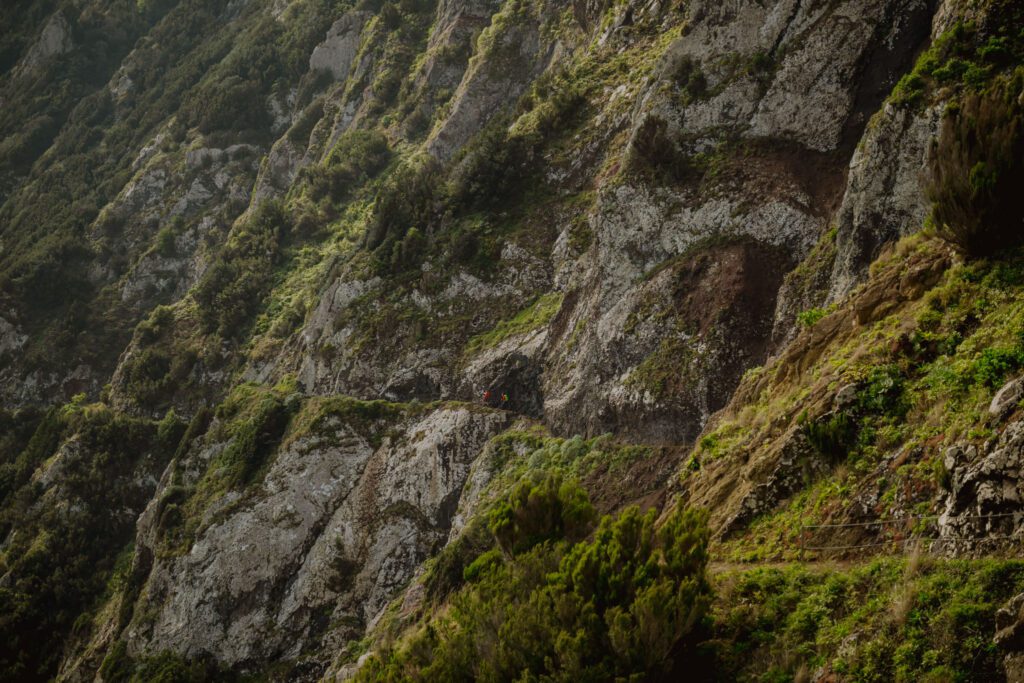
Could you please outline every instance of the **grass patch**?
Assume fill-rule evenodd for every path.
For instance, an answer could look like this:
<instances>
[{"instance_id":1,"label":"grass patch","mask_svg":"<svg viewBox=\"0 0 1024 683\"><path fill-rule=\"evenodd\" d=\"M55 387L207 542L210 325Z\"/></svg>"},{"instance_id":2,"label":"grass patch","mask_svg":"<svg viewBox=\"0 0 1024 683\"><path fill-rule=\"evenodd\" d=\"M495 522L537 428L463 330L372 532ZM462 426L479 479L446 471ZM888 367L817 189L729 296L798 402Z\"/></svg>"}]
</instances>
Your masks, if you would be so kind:
<instances>
[{"instance_id":1,"label":"grass patch","mask_svg":"<svg viewBox=\"0 0 1024 683\"><path fill-rule=\"evenodd\" d=\"M716 654L718 680L792 680L799 669L825 669L845 680L910 682L915 681L1002 680L1001 655L992 643L995 611L1008 599L1024 588L1024 562L1013 560L921 560L896 558L875 561L848 569L794 566L732 572L718 576L712 613L714 638L707 646Z\"/></svg>"},{"instance_id":2,"label":"grass patch","mask_svg":"<svg viewBox=\"0 0 1024 683\"><path fill-rule=\"evenodd\" d=\"M548 324L561 307L563 296L561 292L551 292L540 297L532 304L521 311L512 319L501 322L492 330L471 338L466 346L466 353L470 355L485 350L493 348L509 337L536 330Z\"/></svg>"}]
</instances>

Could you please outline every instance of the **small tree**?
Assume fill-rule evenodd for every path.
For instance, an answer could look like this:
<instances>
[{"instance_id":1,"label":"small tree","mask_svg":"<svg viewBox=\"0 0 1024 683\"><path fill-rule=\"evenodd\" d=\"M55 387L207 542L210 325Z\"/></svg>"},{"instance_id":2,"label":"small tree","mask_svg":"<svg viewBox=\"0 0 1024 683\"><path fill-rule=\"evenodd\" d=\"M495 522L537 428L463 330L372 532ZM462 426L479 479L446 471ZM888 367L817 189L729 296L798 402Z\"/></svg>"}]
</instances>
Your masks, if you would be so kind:
<instances>
[{"instance_id":1,"label":"small tree","mask_svg":"<svg viewBox=\"0 0 1024 683\"><path fill-rule=\"evenodd\" d=\"M930 178L926 193L933 204L932 218L938 234L971 256L986 256L1020 243L1024 234L1024 199L1020 195L1024 182L1024 73L1019 69L1013 78L1001 80L985 91L966 94L960 107L951 107L933 147L929 164Z\"/></svg>"},{"instance_id":2,"label":"small tree","mask_svg":"<svg viewBox=\"0 0 1024 683\"><path fill-rule=\"evenodd\" d=\"M525 479L518 484L505 501L501 501L489 514L489 527L500 547L506 552L512 554L520 553L546 540L555 539L579 540L592 528L596 515L584 490L575 482L563 480L559 473L548 473Z\"/></svg>"}]
</instances>

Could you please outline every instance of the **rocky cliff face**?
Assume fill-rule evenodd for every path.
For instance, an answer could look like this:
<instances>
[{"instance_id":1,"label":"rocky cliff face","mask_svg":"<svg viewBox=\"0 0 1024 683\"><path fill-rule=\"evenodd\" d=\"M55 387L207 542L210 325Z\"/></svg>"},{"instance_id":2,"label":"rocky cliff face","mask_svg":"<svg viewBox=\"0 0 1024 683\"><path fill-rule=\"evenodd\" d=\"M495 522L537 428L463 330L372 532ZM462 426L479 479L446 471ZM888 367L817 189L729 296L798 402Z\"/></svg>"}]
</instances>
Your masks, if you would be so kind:
<instances>
[{"instance_id":1,"label":"rocky cliff face","mask_svg":"<svg viewBox=\"0 0 1024 683\"><path fill-rule=\"evenodd\" d=\"M129 651L170 650L189 655L210 654L228 665L254 664L284 658L317 660L351 640L359 638L419 565L446 539L469 469L487 441L506 425L507 415L458 406L424 410L417 417L397 413L359 427L345 407L315 400L299 409L296 421L312 420L310 435L288 434L276 451L258 489L245 500L231 492L207 504L198 528L185 551L167 549L167 518L179 487L189 488L189 477L207 471L206 463L217 458L231 443L198 443L168 469L149 508L141 515L136 546L139 557L153 558L132 622L127 627Z\"/></svg>"},{"instance_id":2,"label":"rocky cliff face","mask_svg":"<svg viewBox=\"0 0 1024 683\"><path fill-rule=\"evenodd\" d=\"M976 409L1024 364L1011 359L1018 283L1004 266L968 264L939 239L919 237L930 208L923 176L951 101L1018 67L1014 3L911 0L573 3L477 0L161 2L24 2L4 11L0 61L0 342L1 588L10 602L67 560L44 541L70 524L105 537L52 593L62 614L41 619L30 596L5 628L38 623L45 647L16 642L0 654L0 671L29 678L127 680L133 668L166 657L206 662L222 674L273 671L290 681L349 675L381 626L424 609L425 563L464 537L526 469L550 467L572 470L604 512L632 502L702 505L725 554L767 556L807 535L792 520L864 522L897 515L925 517L949 552L974 553L980 536L1015 537L1020 526L1018 395L987 417ZM101 489L108 476L130 493L110 524L88 511L111 504ZM815 532L819 542L837 546L892 537L891 529L866 526L849 538ZM1007 350L996 372L979 366L985 345ZM38 512L57 499L68 501L62 518ZM131 428L130 450L119 448L117 434ZM953 390L948 375L978 377ZM835 501L823 493L833 483L847 493Z\"/></svg>"}]
</instances>

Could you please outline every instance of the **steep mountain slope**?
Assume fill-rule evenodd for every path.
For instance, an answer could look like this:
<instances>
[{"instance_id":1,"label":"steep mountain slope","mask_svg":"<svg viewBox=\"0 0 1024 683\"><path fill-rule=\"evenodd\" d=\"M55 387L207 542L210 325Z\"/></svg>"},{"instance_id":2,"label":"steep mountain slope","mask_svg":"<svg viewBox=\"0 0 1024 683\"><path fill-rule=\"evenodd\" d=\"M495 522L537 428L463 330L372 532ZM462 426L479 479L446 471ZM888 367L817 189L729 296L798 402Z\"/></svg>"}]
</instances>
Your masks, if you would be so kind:
<instances>
[{"instance_id":1,"label":"steep mountain slope","mask_svg":"<svg viewBox=\"0 0 1024 683\"><path fill-rule=\"evenodd\" d=\"M794 676L801 664L834 676L897 675L857 645L822 644L811 657L745 662L717 642L757 631L735 608L768 581L754 574L724 585L711 607L706 560L779 560L809 546L834 548L938 536L943 553L980 554L1020 541L1020 386L1010 381L1024 367L1019 212L1011 197L1021 178L1024 15L1012 0L885 0L563 3L547 0L271 0L114 2L20 0L0 10L0 398L0 676L24 680L166 680L387 678L676 676L691 658L711 677ZM972 576L970 628L990 628L971 653L988 646L995 606L1024 590L1024 574L1013 562L992 568L942 563L902 582L945 596L944 576ZM486 638L517 644L510 604L529 616L543 593L563 622L538 621L530 637L557 649L523 658ZM962 659L909 658L899 675L1004 675L989 650L972 672ZM618 557L633 578L607 595L578 578ZM807 646L823 616L799 633L756 643L764 652ZM899 581L889 565L880 579L841 578L877 598ZM788 605L816 598L819 579L795 572ZM856 621L877 643L891 633ZM840 621L854 597L829 604ZM912 529L880 521L915 517Z\"/></svg>"}]
</instances>

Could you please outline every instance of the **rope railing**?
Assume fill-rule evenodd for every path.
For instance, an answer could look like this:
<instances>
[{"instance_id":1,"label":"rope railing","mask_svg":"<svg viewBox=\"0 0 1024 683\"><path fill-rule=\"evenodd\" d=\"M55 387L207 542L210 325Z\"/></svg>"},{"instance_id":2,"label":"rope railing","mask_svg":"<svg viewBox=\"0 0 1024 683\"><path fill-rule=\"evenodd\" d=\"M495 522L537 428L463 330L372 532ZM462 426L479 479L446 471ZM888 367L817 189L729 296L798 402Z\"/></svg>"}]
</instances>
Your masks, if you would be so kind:
<instances>
[{"instance_id":1,"label":"rope railing","mask_svg":"<svg viewBox=\"0 0 1024 683\"><path fill-rule=\"evenodd\" d=\"M1024 540L1024 534L1016 535L990 535L979 537L929 537L911 536L900 539L892 539L885 541L863 544L839 546L801 546L801 551L830 551L849 550L897 545L910 542L937 543L970 541L977 543L1006 540Z\"/></svg>"},{"instance_id":2,"label":"rope railing","mask_svg":"<svg viewBox=\"0 0 1024 683\"><path fill-rule=\"evenodd\" d=\"M975 542L982 542L1008 540L1024 540L1024 533L1007 535L989 535L977 537L947 536L917 536L911 535L863 544L812 546L806 545L807 532L817 529L859 528L900 524L908 525L914 522L940 519L942 515L923 515L898 518L880 519L864 522L833 523L827 524L801 524L799 536L801 553L805 551L843 551L904 544L911 542L937 543L970 541ZM965 521L1010 518L1024 519L1024 510L1015 512L978 515L957 516L956 520Z\"/></svg>"},{"instance_id":3,"label":"rope railing","mask_svg":"<svg viewBox=\"0 0 1024 683\"><path fill-rule=\"evenodd\" d=\"M840 523L813 525L802 525L801 529L811 529L856 527L873 526L881 524L937 519L941 518L941 515L926 515L922 516L910 516L899 518L883 519L879 519L867 522L860 522ZM987 514L989 515L957 516L956 518L962 520L969 520L1012 517L1024 517L1024 510L1018 512Z\"/></svg>"}]
</instances>

